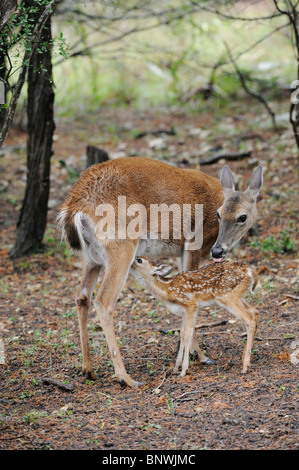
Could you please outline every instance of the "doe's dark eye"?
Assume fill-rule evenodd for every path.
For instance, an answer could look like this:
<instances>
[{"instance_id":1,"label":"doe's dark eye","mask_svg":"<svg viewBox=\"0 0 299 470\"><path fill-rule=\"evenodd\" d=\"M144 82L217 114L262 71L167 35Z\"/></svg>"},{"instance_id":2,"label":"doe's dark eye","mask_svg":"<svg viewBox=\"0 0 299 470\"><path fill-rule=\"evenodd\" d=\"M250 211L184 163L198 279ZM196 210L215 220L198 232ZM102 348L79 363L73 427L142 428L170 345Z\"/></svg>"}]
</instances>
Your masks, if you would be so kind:
<instances>
[{"instance_id":1,"label":"doe's dark eye","mask_svg":"<svg viewBox=\"0 0 299 470\"><path fill-rule=\"evenodd\" d=\"M238 219L238 222L245 222L247 218L246 214L241 215Z\"/></svg>"},{"instance_id":2,"label":"doe's dark eye","mask_svg":"<svg viewBox=\"0 0 299 470\"><path fill-rule=\"evenodd\" d=\"M138 258L137 261L140 265L142 263L142 259L140 258Z\"/></svg>"}]
</instances>

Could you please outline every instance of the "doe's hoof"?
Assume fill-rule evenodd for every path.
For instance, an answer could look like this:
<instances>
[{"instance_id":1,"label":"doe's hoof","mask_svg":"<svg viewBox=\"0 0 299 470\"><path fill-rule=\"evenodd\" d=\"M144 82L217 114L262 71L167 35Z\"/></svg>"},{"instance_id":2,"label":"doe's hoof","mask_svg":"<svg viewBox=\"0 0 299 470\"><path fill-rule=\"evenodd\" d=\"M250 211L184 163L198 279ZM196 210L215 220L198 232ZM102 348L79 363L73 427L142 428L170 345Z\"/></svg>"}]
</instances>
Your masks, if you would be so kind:
<instances>
[{"instance_id":1,"label":"doe's hoof","mask_svg":"<svg viewBox=\"0 0 299 470\"><path fill-rule=\"evenodd\" d=\"M85 371L81 372L83 373L83 380L86 380L95 381L97 378L96 374L92 371L88 370L89 371Z\"/></svg>"},{"instance_id":2,"label":"doe's hoof","mask_svg":"<svg viewBox=\"0 0 299 470\"><path fill-rule=\"evenodd\" d=\"M124 388L128 386L133 388L137 388L143 386L143 382L140 382L131 380L128 382L124 379L120 379L119 382L121 387Z\"/></svg>"}]
</instances>

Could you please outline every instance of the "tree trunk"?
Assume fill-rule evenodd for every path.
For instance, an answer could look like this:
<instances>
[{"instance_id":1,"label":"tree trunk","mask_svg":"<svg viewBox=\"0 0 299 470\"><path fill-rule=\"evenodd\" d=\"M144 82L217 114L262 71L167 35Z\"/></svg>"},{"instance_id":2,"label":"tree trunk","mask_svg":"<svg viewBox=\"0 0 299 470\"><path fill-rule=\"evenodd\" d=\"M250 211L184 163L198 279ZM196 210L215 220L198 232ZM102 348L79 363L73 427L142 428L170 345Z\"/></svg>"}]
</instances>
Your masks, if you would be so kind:
<instances>
[{"instance_id":1,"label":"tree trunk","mask_svg":"<svg viewBox=\"0 0 299 470\"><path fill-rule=\"evenodd\" d=\"M0 38L0 84L1 88L0 93L0 127L1 129L5 118L6 111L4 106L3 106L6 102L6 88L5 84L6 80L6 66L5 62L6 58L7 43L6 38L3 33ZM10 18L17 9L18 5L16 0L2 0L0 7L0 31L2 31L4 27Z\"/></svg>"},{"instance_id":2,"label":"tree trunk","mask_svg":"<svg viewBox=\"0 0 299 470\"><path fill-rule=\"evenodd\" d=\"M1 0L0 9L0 31L8 21L12 15L17 9L18 5L16 0Z\"/></svg>"},{"instance_id":3,"label":"tree trunk","mask_svg":"<svg viewBox=\"0 0 299 470\"><path fill-rule=\"evenodd\" d=\"M1 129L5 118L6 111L4 106L6 102L6 89L5 85L6 71L5 58L5 54L3 50L0 50L0 88L1 86L0 93L0 127Z\"/></svg>"},{"instance_id":4,"label":"tree trunk","mask_svg":"<svg viewBox=\"0 0 299 470\"><path fill-rule=\"evenodd\" d=\"M15 244L10 254L13 259L43 248L42 242L47 222L47 210L50 185L50 160L52 153L52 139L55 127L53 110L54 96L52 77L51 48L51 16L45 23L40 40L31 57L28 73L28 102L27 106L28 126L27 149L27 178L25 195L17 228L17 236ZM34 13L33 18L35 23L42 12ZM35 4L34 0L25 0L28 6ZM47 44L46 50L42 47Z\"/></svg>"}]
</instances>

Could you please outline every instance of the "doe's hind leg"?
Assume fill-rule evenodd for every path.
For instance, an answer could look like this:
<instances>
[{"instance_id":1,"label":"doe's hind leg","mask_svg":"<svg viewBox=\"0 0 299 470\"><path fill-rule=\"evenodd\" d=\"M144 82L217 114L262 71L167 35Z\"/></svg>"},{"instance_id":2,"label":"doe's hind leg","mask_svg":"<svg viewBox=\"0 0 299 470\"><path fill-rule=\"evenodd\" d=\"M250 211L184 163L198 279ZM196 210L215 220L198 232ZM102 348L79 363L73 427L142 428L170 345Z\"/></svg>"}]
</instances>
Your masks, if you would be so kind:
<instances>
[{"instance_id":1,"label":"doe's hind leg","mask_svg":"<svg viewBox=\"0 0 299 470\"><path fill-rule=\"evenodd\" d=\"M101 267L102 266L85 263L83 265L83 276L76 300L77 310L79 323L81 347L83 359L82 370L83 374L86 378L94 380L96 379L96 375L93 369L91 361L88 340L87 321L93 292Z\"/></svg>"}]
</instances>

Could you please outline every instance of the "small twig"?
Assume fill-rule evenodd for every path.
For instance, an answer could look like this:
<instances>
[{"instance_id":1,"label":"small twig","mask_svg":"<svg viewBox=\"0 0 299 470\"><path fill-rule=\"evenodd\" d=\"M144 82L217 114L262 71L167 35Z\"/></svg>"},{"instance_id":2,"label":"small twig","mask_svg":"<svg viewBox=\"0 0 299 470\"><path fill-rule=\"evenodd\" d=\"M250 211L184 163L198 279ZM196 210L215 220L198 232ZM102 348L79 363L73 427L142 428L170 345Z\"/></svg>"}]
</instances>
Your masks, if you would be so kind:
<instances>
[{"instance_id":1,"label":"small twig","mask_svg":"<svg viewBox=\"0 0 299 470\"><path fill-rule=\"evenodd\" d=\"M277 302L277 305L280 306L288 302L288 299L285 299L280 302Z\"/></svg>"},{"instance_id":2,"label":"small twig","mask_svg":"<svg viewBox=\"0 0 299 470\"><path fill-rule=\"evenodd\" d=\"M297 296L292 295L290 294L286 294L286 297L288 297L292 298L296 300L299 300L299 297Z\"/></svg>"},{"instance_id":3,"label":"small twig","mask_svg":"<svg viewBox=\"0 0 299 470\"><path fill-rule=\"evenodd\" d=\"M4 301L1 300L0 304L8 303L16 294L12 294L7 300L2 300Z\"/></svg>"},{"instance_id":4,"label":"small twig","mask_svg":"<svg viewBox=\"0 0 299 470\"><path fill-rule=\"evenodd\" d=\"M294 321L296 322L292 322L280 325L277 325L276 328L279 328L288 326L295 325L299 323L298 321Z\"/></svg>"},{"instance_id":5,"label":"small twig","mask_svg":"<svg viewBox=\"0 0 299 470\"><path fill-rule=\"evenodd\" d=\"M54 385L62 389L69 391L73 391L73 385L69 384L64 384L66 383L57 380L50 377L39 377L38 380L40 380L45 383L48 384Z\"/></svg>"},{"instance_id":6,"label":"small twig","mask_svg":"<svg viewBox=\"0 0 299 470\"><path fill-rule=\"evenodd\" d=\"M229 321L227 320L220 320L220 321L209 323L203 323L195 325L195 329L200 328L207 328L222 325L227 323Z\"/></svg>"},{"instance_id":7,"label":"small twig","mask_svg":"<svg viewBox=\"0 0 299 470\"><path fill-rule=\"evenodd\" d=\"M194 329L201 328L207 328L222 325L227 323L229 321L227 320L221 320L221 321L209 323L203 323L195 325ZM160 329L159 330L160 332L164 334L168 334L176 331L180 331L181 329L181 327L176 327L178 328L172 328L168 330Z\"/></svg>"},{"instance_id":8,"label":"small twig","mask_svg":"<svg viewBox=\"0 0 299 470\"><path fill-rule=\"evenodd\" d=\"M18 439L25 436L24 434L20 434L22 435L7 437L0 437L0 440L5 440Z\"/></svg>"},{"instance_id":9,"label":"small twig","mask_svg":"<svg viewBox=\"0 0 299 470\"><path fill-rule=\"evenodd\" d=\"M103 392L97 392L98 395L101 395L110 400L113 400L118 402L121 403L121 400L118 399L110 395Z\"/></svg>"},{"instance_id":10,"label":"small twig","mask_svg":"<svg viewBox=\"0 0 299 470\"><path fill-rule=\"evenodd\" d=\"M143 345L136 349L136 351L138 351L142 349L153 345L153 342L149 342L151 343L147 343ZM165 335L166 334L166 330L164 330Z\"/></svg>"},{"instance_id":11,"label":"small twig","mask_svg":"<svg viewBox=\"0 0 299 470\"><path fill-rule=\"evenodd\" d=\"M187 395L198 393L199 393L202 391L198 389L199 390L197 390L186 392L182 394L177 397L174 397L174 400L178 400L182 401L182 398L186 396Z\"/></svg>"},{"instance_id":12,"label":"small twig","mask_svg":"<svg viewBox=\"0 0 299 470\"><path fill-rule=\"evenodd\" d=\"M241 135L237 136L236 141L239 142L245 140L256 139L260 139L258 140L264 141L264 137L257 133L252 133L246 134L242 133Z\"/></svg>"},{"instance_id":13,"label":"small twig","mask_svg":"<svg viewBox=\"0 0 299 470\"><path fill-rule=\"evenodd\" d=\"M258 340L262 341L267 341L278 340L282 341L286 339L292 339L296 337L294 336L286 336L288 337L283 338L285 337L272 337L261 339Z\"/></svg>"},{"instance_id":14,"label":"small twig","mask_svg":"<svg viewBox=\"0 0 299 470\"><path fill-rule=\"evenodd\" d=\"M167 373L167 370L164 374L163 378L161 382L154 390L155 393L158 393L160 391L160 387L162 386L165 381Z\"/></svg>"},{"instance_id":15,"label":"small twig","mask_svg":"<svg viewBox=\"0 0 299 470\"><path fill-rule=\"evenodd\" d=\"M271 337L263 338L255 336L254 341L258 341L262 342L265 341L270 341L275 340L282 341L286 339L291 339L295 337L296 336L279 337ZM240 337L247 337L247 333L245 332L240 334Z\"/></svg>"},{"instance_id":16,"label":"small twig","mask_svg":"<svg viewBox=\"0 0 299 470\"><path fill-rule=\"evenodd\" d=\"M299 300L299 297L297 296L296 296L289 294L285 294L285 297L287 297L291 298L295 300ZM283 305L283 304L288 302L288 299L285 299L277 303L278 306Z\"/></svg>"}]
</instances>

